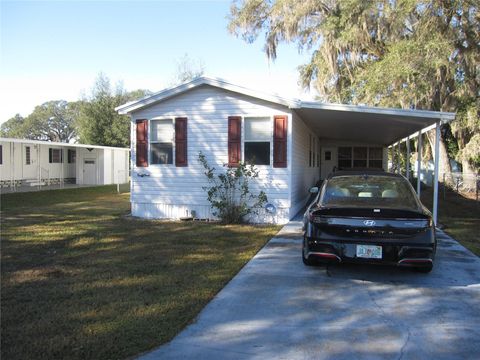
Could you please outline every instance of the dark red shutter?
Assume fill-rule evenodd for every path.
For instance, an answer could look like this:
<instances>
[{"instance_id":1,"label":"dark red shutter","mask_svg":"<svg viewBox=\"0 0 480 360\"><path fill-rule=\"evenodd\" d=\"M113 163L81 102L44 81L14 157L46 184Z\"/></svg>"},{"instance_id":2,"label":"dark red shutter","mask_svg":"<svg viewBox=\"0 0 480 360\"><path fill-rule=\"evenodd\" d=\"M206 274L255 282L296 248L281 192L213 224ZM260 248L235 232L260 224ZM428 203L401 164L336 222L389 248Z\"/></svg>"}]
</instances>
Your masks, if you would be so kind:
<instances>
[{"instance_id":1,"label":"dark red shutter","mask_svg":"<svg viewBox=\"0 0 480 360\"><path fill-rule=\"evenodd\" d=\"M188 166L187 145L187 118L176 118L175 121L175 166L180 167Z\"/></svg>"},{"instance_id":2,"label":"dark red shutter","mask_svg":"<svg viewBox=\"0 0 480 360\"><path fill-rule=\"evenodd\" d=\"M136 167L147 167L148 165L148 120L137 120L136 123Z\"/></svg>"},{"instance_id":3,"label":"dark red shutter","mask_svg":"<svg viewBox=\"0 0 480 360\"><path fill-rule=\"evenodd\" d=\"M241 159L241 117L237 116L229 116L228 119L228 166L238 166Z\"/></svg>"},{"instance_id":4,"label":"dark red shutter","mask_svg":"<svg viewBox=\"0 0 480 360\"><path fill-rule=\"evenodd\" d=\"M274 116L274 138L273 155L274 153L273 162L273 166L277 168L283 168L287 167L287 116Z\"/></svg>"}]
</instances>

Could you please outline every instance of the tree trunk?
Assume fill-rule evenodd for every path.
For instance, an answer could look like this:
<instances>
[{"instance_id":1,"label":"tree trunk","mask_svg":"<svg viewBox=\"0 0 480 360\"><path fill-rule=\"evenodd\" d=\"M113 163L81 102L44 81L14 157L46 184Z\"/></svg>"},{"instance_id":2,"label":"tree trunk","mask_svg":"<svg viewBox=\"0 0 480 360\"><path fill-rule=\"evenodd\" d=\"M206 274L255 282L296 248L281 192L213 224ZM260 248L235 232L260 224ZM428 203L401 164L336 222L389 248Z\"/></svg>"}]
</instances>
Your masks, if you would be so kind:
<instances>
[{"instance_id":1,"label":"tree trunk","mask_svg":"<svg viewBox=\"0 0 480 360\"><path fill-rule=\"evenodd\" d=\"M442 134L440 132L439 153L440 157L439 158L439 174L438 179L442 183L444 178L442 173L445 173L445 179L446 185L453 185L453 180L450 162ZM427 137L429 141L430 146L433 160L435 161L435 129L426 132Z\"/></svg>"}]
</instances>

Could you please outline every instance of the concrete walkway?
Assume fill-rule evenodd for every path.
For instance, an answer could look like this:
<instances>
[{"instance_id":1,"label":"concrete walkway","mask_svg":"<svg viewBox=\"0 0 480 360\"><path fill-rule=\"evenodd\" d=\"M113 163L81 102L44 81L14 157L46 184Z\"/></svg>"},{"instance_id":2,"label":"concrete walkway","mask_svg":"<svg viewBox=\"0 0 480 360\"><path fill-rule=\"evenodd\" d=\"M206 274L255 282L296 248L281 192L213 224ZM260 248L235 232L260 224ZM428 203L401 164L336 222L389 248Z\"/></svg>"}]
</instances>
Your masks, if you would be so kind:
<instances>
[{"instance_id":1,"label":"concrete walkway","mask_svg":"<svg viewBox=\"0 0 480 360\"><path fill-rule=\"evenodd\" d=\"M202 311L196 320L169 343L141 357L142 360L163 359L422 359L471 359L480 357L480 259L440 231L436 266L431 274L423 274L400 268L356 265L336 265L327 267L305 267L301 260L301 241L300 222L290 222L276 237L272 239Z\"/></svg>"}]
</instances>

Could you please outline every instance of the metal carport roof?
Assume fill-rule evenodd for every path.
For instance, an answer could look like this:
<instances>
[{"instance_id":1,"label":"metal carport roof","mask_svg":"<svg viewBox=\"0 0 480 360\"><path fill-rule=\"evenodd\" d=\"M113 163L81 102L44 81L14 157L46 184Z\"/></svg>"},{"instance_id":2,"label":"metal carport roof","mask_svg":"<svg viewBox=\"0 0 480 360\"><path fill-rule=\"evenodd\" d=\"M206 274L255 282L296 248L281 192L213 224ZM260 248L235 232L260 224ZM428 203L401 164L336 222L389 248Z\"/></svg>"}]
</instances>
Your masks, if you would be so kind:
<instances>
[{"instance_id":1,"label":"metal carport roof","mask_svg":"<svg viewBox=\"0 0 480 360\"><path fill-rule=\"evenodd\" d=\"M388 146L438 122L447 122L455 119L455 114L451 113L417 110L409 110L335 104L326 104L315 102L302 102L294 110L303 120L319 137L324 139L356 141L366 143L373 143Z\"/></svg>"}]
</instances>

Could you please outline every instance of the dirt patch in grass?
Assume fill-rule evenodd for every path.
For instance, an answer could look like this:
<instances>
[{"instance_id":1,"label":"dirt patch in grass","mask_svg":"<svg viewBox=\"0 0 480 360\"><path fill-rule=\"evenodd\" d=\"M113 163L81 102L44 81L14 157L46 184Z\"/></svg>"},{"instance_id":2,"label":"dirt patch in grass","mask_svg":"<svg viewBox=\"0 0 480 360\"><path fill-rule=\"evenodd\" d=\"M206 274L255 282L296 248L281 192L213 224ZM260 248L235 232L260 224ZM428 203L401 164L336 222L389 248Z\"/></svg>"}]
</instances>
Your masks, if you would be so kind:
<instances>
[{"instance_id":1,"label":"dirt patch in grass","mask_svg":"<svg viewBox=\"0 0 480 360\"><path fill-rule=\"evenodd\" d=\"M478 256L480 256L480 201L470 198L464 196L448 189L439 188L439 206L438 210L439 218L439 223L444 227L444 231L460 242L464 246L470 250ZM433 201L431 189L424 189L421 194L422 201L431 211Z\"/></svg>"},{"instance_id":2,"label":"dirt patch in grass","mask_svg":"<svg viewBox=\"0 0 480 360\"><path fill-rule=\"evenodd\" d=\"M125 217L129 211L129 194L117 195L114 186L20 194L6 194L1 196L1 254L1 356L6 359L115 359L129 357L153 348L169 340L190 322L206 304L280 228L273 226L225 226L210 223L149 221Z\"/></svg>"}]
</instances>

